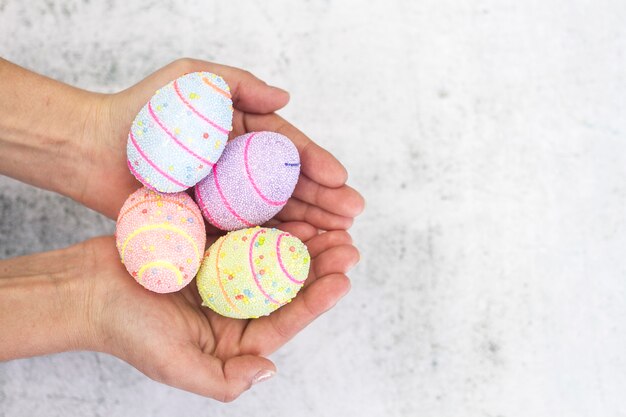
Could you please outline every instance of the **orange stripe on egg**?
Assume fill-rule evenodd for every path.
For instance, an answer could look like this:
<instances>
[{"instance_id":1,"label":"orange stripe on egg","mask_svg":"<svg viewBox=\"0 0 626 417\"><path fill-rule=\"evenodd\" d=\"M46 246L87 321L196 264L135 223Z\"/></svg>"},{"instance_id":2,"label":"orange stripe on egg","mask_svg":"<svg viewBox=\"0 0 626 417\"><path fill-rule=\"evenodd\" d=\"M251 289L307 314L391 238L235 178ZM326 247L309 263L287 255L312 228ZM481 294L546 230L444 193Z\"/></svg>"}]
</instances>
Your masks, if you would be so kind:
<instances>
[{"instance_id":1,"label":"orange stripe on egg","mask_svg":"<svg viewBox=\"0 0 626 417\"><path fill-rule=\"evenodd\" d=\"M219 257L223 244L226 239L225 237L222 237L216 255L216 278L223 295L228 304L237 312L243 315L243 313L232 301L228 295L223 285L220 275L221 275L219 267Z\"/></svg>"},{"instance_id":2,"label":"orange stripe on egg","mask_svg":"<svg viewBox=\"0 0 626 417\"><path fill-rule=\"evenodd\" d=\"M285 304L276 300L267 293L263 288L256 274L253 262L253 250L255 241L259 234L264 233L263 228L254 234L251 240L249 250L248 256L250 269L252 276L259 290L271 303L280 305Z\"/></svg>"},{"instance_id":3,"label":"orange stripe on egg","mask_svg":"<svg viewBox=\"0 0 626 417\"><path fill-rule=\"evenodd\" d=\"M231 99L231 94L223 90L219 87L213 83L205 77L202 77L203 82L220 94L224 96L229 99Z\"/></svg>"},{"instance_id":4,"label":"orange stripe on egg","mask_svg":"<svg viewBox=\"0 0 626 417\"><path fill-rule=\"evenodd\" d=\"M171 200L165 200L162 198L157 198L155 199L146 199L139 202L135 204L130 207L125 211L121 213L117 221L119 224L127 214L133 209L139 206L144 203L151 202L159 202L159 201L176 204L182 208L186 208L200 223L203 220L197 216L199 215L196 213L188 206L179 202Z\"/></svg>"}]
</instances>

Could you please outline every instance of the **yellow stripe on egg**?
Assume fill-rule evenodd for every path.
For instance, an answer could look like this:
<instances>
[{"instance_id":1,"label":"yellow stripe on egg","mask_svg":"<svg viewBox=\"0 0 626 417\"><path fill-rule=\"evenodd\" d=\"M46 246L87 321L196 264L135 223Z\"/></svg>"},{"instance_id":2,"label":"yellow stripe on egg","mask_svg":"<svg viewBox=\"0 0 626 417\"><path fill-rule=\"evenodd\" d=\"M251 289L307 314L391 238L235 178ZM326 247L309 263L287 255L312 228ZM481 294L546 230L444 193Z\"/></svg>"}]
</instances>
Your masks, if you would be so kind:
<instances>
[{"instance_id":1,"label":"yellow stripe on egg","mask_svg":"<svg viewBox=\"0 0 626 417\"><path fill-rule=\"evenodd\" d=\"M143 265L138 271L137 276L138 280L140 281L144 272L149 268L160 267L167 269L175 273L177 279L178 285L182 285L184 281L181 271L177 269L175 265L168 261L162 260L156 260Z\"/></svg>"},{"instance_id":2,"label":"yellow stripe on egg","mask_svg":"<svg viewBox=\"0 0 626 417\"><path fill-rule=\"evenodd\" d=\"M158 224L154 224L141 227L135 230L127 236L122 246L121 251L121 258L124 263L124 259L125 251L127 246L133 238L142 233L153 230L161 229L165 230L169 230L181 236L187 240L191 244L198 259L200 259L201 255L196 243L192 237L185 231L178 227L172 225L168 223L162 223Z\"/></svg>"}]
</instances>

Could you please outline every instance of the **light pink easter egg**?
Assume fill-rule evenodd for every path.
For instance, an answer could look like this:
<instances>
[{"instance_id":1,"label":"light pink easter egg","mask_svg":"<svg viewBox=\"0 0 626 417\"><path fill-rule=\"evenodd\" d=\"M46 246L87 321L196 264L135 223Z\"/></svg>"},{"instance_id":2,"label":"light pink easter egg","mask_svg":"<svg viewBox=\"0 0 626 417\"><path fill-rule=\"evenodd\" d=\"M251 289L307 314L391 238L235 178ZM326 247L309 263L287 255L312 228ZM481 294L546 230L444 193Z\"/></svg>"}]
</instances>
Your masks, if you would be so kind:
<instances>
[{"instance_id":1,"label":"light pink easter egg","mask_svg":"<svg viewBox=\"0 0 626 417\"><path fill-rule=\"evenodd\" d=\"M116 229L116 243L122 262L133 277L145 288L158 293L167 293L180 290L191 281L199 269L206 241L206 233L201 213L194 201L185 193L162 194L143 187L130 195L124 204L118 217Z\"/></svg>"}]
</instances>

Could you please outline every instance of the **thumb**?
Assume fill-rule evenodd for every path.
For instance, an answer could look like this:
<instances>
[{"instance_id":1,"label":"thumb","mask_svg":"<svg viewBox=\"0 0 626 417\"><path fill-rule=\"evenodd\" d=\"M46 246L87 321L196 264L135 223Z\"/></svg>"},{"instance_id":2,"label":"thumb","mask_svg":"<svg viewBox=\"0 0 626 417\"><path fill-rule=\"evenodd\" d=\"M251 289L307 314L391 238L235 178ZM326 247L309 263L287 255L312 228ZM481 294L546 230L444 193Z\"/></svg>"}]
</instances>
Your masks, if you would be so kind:
<instances>
[{"instance_id":1,"label":"thumb","mask_svg":"<svg viewBox=\"0 0 626 417\"><path fill-rule=\"evenodd\" d=\"M284 107L288 102L290 97L288 92L278 87L271 86L251 73L237 68L221 66L222 72L222 76L231 88L233 104L235 108L244 112L266 114L274 112Z\"/></svg>"},{"instance_id":2,"label":"thumb","mask_svg":"<svg viewBox=\"0 0 626 417\"><path fill-rule=\"evenodd\" d=\"M236 399L239 395L247 390L253 385L264 381L273 377L276 373L276 366L269 360L262 357L251 355L244 355L232 358L225 362L224 367L224 374L226 382L227 391L223 394L222 401L227 402Z\"/></svg>"},{"instance_id":3,"label":"thumb","mask_svg":"<svg viewBox=\"0 0 626 417\"><path fill-rule=\"evenodd\" d=\"M268 379L276 373L276 366L269 360L260 356L244 355L231 358L225 361L204 353L197 348L190 347L186 354L180 354L176 363L166 369L170 372L158 379L165 383L192 392L224 402L230 402L234 400L256 383Z\"/></svg>"},{"instance_id":4,"label":"thumb","mask_svg":"<svg viewBox=\"0 0 626 417\"><path fill-rule=\"evenodd\" d=\"M157 89L171 81L187 73L201 71L208 71L221 76L230 86L234 108L244 112L266 114L274 112L284 107L289 102L289 93L283 89L269 85L248 71L234 67L188 58L184 58L173 62L153 73L134 86L126 90L137 101L132 105L137 106L143 105L145 100Z\"/></svg>"}]
</instances>

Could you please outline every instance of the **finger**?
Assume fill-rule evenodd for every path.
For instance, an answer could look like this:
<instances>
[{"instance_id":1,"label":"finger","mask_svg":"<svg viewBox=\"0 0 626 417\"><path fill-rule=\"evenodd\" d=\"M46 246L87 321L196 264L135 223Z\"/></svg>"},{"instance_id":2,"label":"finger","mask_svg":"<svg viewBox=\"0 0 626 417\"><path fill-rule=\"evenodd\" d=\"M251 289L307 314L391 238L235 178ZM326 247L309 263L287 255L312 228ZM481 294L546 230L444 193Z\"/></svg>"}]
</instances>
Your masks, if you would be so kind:
<instances>
[{"instance_id":1,"label":"finger","mask_svg":"<svg viewBox=\"0 0 626 417\"><path fill-rule=\"evenodd\" d=\"M334 230L332 231L324 232L304 241L310 254L311 258L315 258L323 252L332 247L343 245L348 245L352 244L352 239L349 233L343 230Z\"/></svg>"},{"instance_id":2,"label":"finger","mask_svg":"<svg viewBox=\"0 0 626 417\"><path fill-rule=\"evenodd\" d=\"M272 113L286 106L289 101L290 97L288 92L278 87L268 85L266 82L260 79L250 72L239 68L218 64L210 63L203 61L197 61L199 65L206 64L206 68L210 71L222 76L231 88L233 107L246 112L263 114Z\"/></svg>"},{"instance_id":3,"label":"finger","mask_svg":"<svg viewBox=\"0 0 626 417\"><path fill-rule=\"evenodd\" d=\"M335 188L342 186L347 180L347 171L343 166L332 154L315 143L300 131L281 117L274 113L263 115L245 114L241 116L244 128L246 132L257 131L270 131L279 133L289 138L294 144L299 151L302 171L307 177L320 184L328 187Z\"/></svg>"},{"instance_id":4,"label":"finger","mask_svg":"<svg viewBox=\"0 0 626 417\"><path fill-rule=\"evenodd\" d=\"M283 208L275 217L280 220L285 222L302 221L309 223L319 229L327 230L344 229L348 229L352 224L354 219L350 217L346 217L328 212L318 207L301 201L292 197Z\"/></svg>"},{"instance_id":5,"label":"finger","mask_svg":"<svg viewBox=\"0 0 626 417\"><path fill-rule=\"evenodd\" d=\"M321 277L337 273L345 274L360 261L360 255L357 248L350 244L346 245L334 246L329 248L316 256L311 263L311 267L304 285L305 288L311 285Z\"/></svg>"},{"instance_id":6,"label":"finger","mask_svg":"<svg viewBox=\"0 0 626 417\"><path fill-rule=\"evenodd\" d=\"M278 87L269 85L249 72L235 68L231 68L227 71L222 71L221 74L231 88L233 104L233 107L244 112L265 114L274 112L284 107L288 104L290 97L288 92Z\"/></svg>"},{"instance_id":7,"label":"finger","mask_svg":"<svg viewBox=\"0 0 626 417\"><path fill-rule=\"evenodd\" d=\"M360 255L357 249L352 245L341 245L332 247L318 255L311 264L314 276L321 277L335 273L346 273L360 261Z\"/></svg>"},{"instance_id":8,"label":"finger","mask_svg":"<svg viewBox=\"0 0 626 417\"><path fill-rule=\"evenodd\" d=\"M298 295L288 304L275 311L270 315L251 321L243 335L241 345L242 352L260 355L269 355L278 349L319 316L333 307L350 289L350 282L346 275L340 273L325 276L319 279L307 288L302 289Z\"/></svg>"},{"instance_id":9,"label":"finger","mask_svg":"<svg viewBox=\"0 0 626 417\"><path fill-rule=\"evenodd\" d=\"M271 361L263 357L255 355L242 355L230 359L225 362L224 369L224 374L226 382L225 392L221 392L223 396L219 399L224 402L229 402L235 399L245 391L255 384L271 377L276 374L276 367Z\"/></svg>"},{"instance_id":10,"label":"finger","mask_svg":"<svg viewBox=\"0 0 626 417\"><path fill-rule=\"evenodd\" d=\"M278 228L278 226L284 223L279 220L274 218L269 220L265 223L264 222L263 227L274 228Z\"/></svg>"},{"instance_id":11,"label":"finger","mask_svg":"<svg viewBox=\"0 0 626 417\"><path fill-rule=\"evenodd\" d=\"M279 223L274 226L278 229L282 230L291 234L299 239L304 242L311 239L318 234L318 230L314 227L308 223L302 222L287 222L283 223Z\"/></svg>"},{"instance_id":12,"label":"finger","mask_svg":"<svg viewBox=\"0 0 626 417\"><path fill-rule=\"evenodd\" d=\"M363 211L364 205L364 199L358 192L348 185L344 185L338 188L329 188L318 183L301 174L294 190L293 196L304 202L317 206L332 213L348 217L354 217L358 215Z\"/></svg>"},{"instance_id":13,"label":"finger","mask_svg":"<svg viewBox=\"0 0 626 417\"><path fill-rule=\"evenodd\" d=\"M229 141L237 137L248 133L244 121L245 113L236 109L235 109L233 113L232 125L232 129L229 135Z\"/></svg>"},{"instance_id":14,"label":"finger","mask_svg":"<svg viewBox=\"0 0 626 417\"><path fill-rule=\"evenodd\" d=\"M271 361L263 357L252 355L244 355L231 358L224 362L217 358L202 352L197 346L190 345L182 351L176 353L177 360L172 362L171 366L167 367L156 379L162 382L175 387L224 402L231 402L248 389L263 376L276 374L276 367Z\"/></svg>"}]
</instances>

